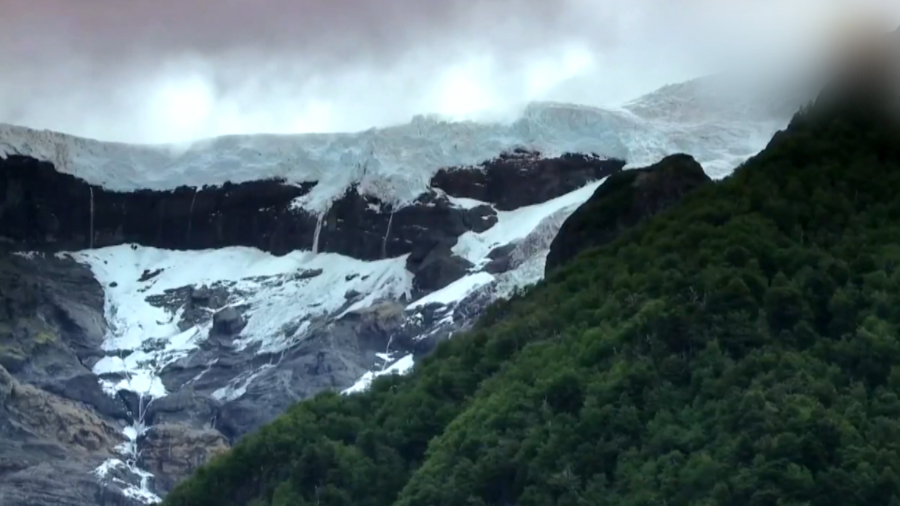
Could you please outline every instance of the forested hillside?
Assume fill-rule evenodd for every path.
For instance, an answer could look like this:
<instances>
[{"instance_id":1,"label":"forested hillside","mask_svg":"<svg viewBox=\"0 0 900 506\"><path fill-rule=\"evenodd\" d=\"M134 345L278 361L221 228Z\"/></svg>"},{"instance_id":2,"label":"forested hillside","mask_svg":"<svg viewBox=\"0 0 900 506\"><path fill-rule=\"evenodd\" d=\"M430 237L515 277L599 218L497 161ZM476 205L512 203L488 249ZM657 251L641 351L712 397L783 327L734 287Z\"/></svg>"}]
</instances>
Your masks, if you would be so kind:
<instances>
[{"instance_id":1,"label":"forested hillside","mask_svg":"<svg viewBox=\"0 0 900 506\"><path fill-rule=\"evenodd\" d=\"M365 506L514 505L522 506L755 505L900 505L900 155L900 129L879 107L835 100L805 109L759 154L723 181L702 186L678 205L629 230L610 244L585 252L532 289L492 308L476 330L443 344L408 376L380 379L368 393L343 397L330 393L302 403L207 466L166 497L168 506L279 505Z\"/></svg>"}]
</instances>

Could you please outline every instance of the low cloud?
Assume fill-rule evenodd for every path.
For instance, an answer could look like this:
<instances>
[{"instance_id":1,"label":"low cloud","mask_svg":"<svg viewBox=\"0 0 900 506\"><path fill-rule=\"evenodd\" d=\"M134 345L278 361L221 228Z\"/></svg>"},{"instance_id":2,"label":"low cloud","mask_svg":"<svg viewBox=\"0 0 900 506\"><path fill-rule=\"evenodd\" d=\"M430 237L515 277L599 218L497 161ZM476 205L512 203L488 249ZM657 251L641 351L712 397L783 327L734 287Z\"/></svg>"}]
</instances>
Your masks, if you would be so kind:
<instances>
[{"instance_id":1,"label":"low cloud","mask_svg":"<svg viewBox=\"0 0 900 506\"><path fill-rule=\"evenodd\" d=\"M730 2L707 0L443 0L344 0L336 3L313 0L192 0L171 1L67 0L6 0L0 23L0 120L102 139L131 142L174 142L230 133L348 131L408 121L414 114L436 113L457 117L508 114L530 100L561 100L596 105L615 104L667 84L721 70L743 69L798 54L832 36L836 21L851 18L850 11L879 7L884 24L900 23L900 4L879 0L737 0Z\"/></svg>"}]
</instances>

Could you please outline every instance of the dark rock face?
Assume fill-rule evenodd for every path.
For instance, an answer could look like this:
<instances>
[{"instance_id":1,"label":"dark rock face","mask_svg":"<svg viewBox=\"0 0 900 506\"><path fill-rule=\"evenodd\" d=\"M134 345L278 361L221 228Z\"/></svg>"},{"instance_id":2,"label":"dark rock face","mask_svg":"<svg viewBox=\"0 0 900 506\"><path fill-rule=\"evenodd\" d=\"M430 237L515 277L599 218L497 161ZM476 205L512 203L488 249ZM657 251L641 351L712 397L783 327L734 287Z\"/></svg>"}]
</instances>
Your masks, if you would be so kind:
<instances>
[{"instance_id":1,"label":"dark rock face","mask_svg":"<svg viewBox=\"0 0 900 506\"><path fill-rule=\"evenodd\" d=\"M276 253L311 247L314 219L307 215L297 216L291 209L291 201L309 192L313 185L300 186L286 185L278 181L257 181L211 188L195 188L181 187L169 192L152 191L114 192L89 184L73 176L57 172L52 164L21 155L0 159L0 196L0 235L24 249L74 250L128 243L172 249L200 249L230 246L250 246Z\"/></svg>"},{"instance_id":2,"label":"dark rock face","mask_svg":"<svg viewBox=\"0 0 900 506\"><path fill-rule=\"evenodd\" d=\"M164 493L172 489L178 481L188 477L191 473L214 456L227 450L229 446L223 435L219 432L210 428L195 429L181 424L171 424L161 423L151 427L143 443L140 463L156 477L155 481L156 489Z\"/></svg>"},{"instance_id":3,"label":"dark rock face","mask_svg":"<svg viewBox=\"0 0 900 506\"><path fill-rule=\"evenodd\" d=\"M100 348L106 327L103 318L103 293L89 269L71 260L47 256L28 259L0 251L0 365L0 406L0 504L12 506L52 505L83 506L94 504L135 505L115 488L103 486L91 472L107 458L116 456L114 447L122 442L121 425L131 421L130 408L123 399L111 397L105 393L91 367L102 355Z\"/></svg>"},{"instance_id":4,"label":"dark rock face","mask_svg":"<svg viewBox=\"0 0 900 506\"><path fill-rule=\"evenodd\" d=\"M213 319L212 332L226 336L237 336L246 324L238 310L234 307L227 307L214 314Z\"/></svg>"},{"instance_id":5,"label":"dark rock face","mask_svg":"<svg viewBox=\"0 0 900 506\"><path fill-rule=\"evenodd\" d=\"M0 161L0 239L19 249L54 251L83 249L130 243L169 249L211 249L232 246L254 247L277 255L313 247L320 218L318 251L337 253L368 261L413 253L421 259L436 248L441 253L465 231L483 232L496 223L496 214L492 206L458 207L436 191L425 192L413 204L394 210L373 196L359 194L358 187L351 187L320 217L292 207L292 201L307 194L316 184L292 185L275 179L201 188L180 187L171 191L112 192L55 170L52 164L16 154ZM586 183L621 171L625 161L569 154L556 158L543 158L539 153L519 150L473 168L441 169L432 180L432 186L454 197L472 198L492 204L501 211L544 202L579 188ZM442 284L425 281L421 289L438 289ZM448 260L458 273L460 261ZM150 279L159 273L145 272L144 277ZM409 263L414 270L418 262Z\"/></svg>"},{"instance_id":6,"label":"dark rock face","mask_svg":"<svg viewBox=\"0 0 900 506\"><path fill-rule=\"evenodd\" d=\"M414 274L414 298L429 292L441 289L466 274L473 265L468 261L453 254L451 250L454 243L447 240L433 239L421 241L407 258L407 269Z\"/></svg>"},{"instance_id":7,"label":"dark rock face","mask_svg":"<svg viewBox=\"0 0 900 506\"><path fill-rule=\"evenodd\" d=\"M669 156L649 167L625 171L609 177L594 193L591 198L570 215L553 241L546 261L545 275L576 256L584 250L611 242L623 232L643 220L675 205L688 193L711 181L700 165L690 155L679 154Z\"/></svg>"},{"instance_id":8,"label":"dark rock face","mask_svg":"<svg viewBox=\"0 0 900 506\"><path fill-rule=\"evenodd\" d=\"M453 207L449 201L433 192L424 193L411 205L394 211L374 197L360 194L356 187L351 187L326 213L320 234L319 251L333 252L364 260L375 260L400 256L421 248L422 243L453 242L460 235L468 231L481 232L493 226L497 220L494 210L489 206L480 206L468 209Z\"/></svg>"},{"instance_id":9,"label":"dark rock face","mask_svg":"<svg viewBox=\"0 0 900 506\"><path fill-rule=\"evenodd\" d=\"M473 168L456 168L440 170L431 180L432 187L444 190L451 196L469 198L494 204L498 210L510 210L547 201L575 190L582 186L588 181L600 179L621 171L625 164L624 160L608 159L590 155L566 154L557 158L543 158L540 153L519 149Z\"/></svg>"},{"instance_id":10,"label":"dark rock face","mask_svg":"<svg viewBox=\"0 0 900 506\"><path fill-rule=\"evenodd\" d=\"M315 183L297 186L274 180L167 191L112 192L55 170L51 164L20 155L0 160L0 505L132 505L120 489L137 476L122 468L113 469L103 481L90 473L107 458L123 458L114 447L122 442L122 429L139 419L151 429L140 439L141 467L155 474L151 488L162 494L192 470L242 436L277 417L294 403L323 391L347 389L366 372L385 366L383 355L422 357L439 341L470 324L490 298L484 294L456 307L424 307L415 318L405 308L408 301L379 301L341 317L317 316L301 321L308 328L281 353L261 352L261 344L239 347L248 307L227 305L236 292L221 284L178 287L145 299L154 306L179 310L181 330L210 322L212 328L195 349L158 372L169 395L149 402L126 390L113 397L103 391L93 368L106 354L102 348L106 328L103 291L88 267L50 254L24 259L5 250L57 252L131 243L168 249L185 250L246 246L277 254L312 248L316 237L318 250L370 261L407 255L406 266L413 276L413 299L442 288L468 273L474 266L451 252L460 234L485 231L497 222L497 212L551 200L594 180L620 171L624 162L574 154L548 160L533 152L516 152L471 168L443 170L434 177L434 188L397 210L352 186L319 217L293 207L293 202L314 188ZM510 247L492 252L491 273L511 269ZM163 349L165 339L145 340L143 352ZM474 206L455 203L453 197L467 197L489 203ZM150 269L138 276L151 283L163 271ZM301 279L326 274L321 269L293 273ZM367 294L345 293L346 308ZM103 375L112 382L127 379L121 373ZM294 336L300 321L277 337ZM449 311L462 315L447 324Z\"/></svg>"},{"instance_id":11,"label":"dark rock face","mask_svg":"<svg viewBox=\"0 0 900 506\"><path fill-rule=\"evenodd\" d=\"M505 272L510 269L512 262L510 256L516 248L516 244L509 244L507 245L500 246L491 251L488 255L490 262L484 266L484 270L492 274L497 274Z\"/></svg>"},{"instance_id":12,"label":"dark rock face","mask_svg":"<svg viewBox=\"0 0 900 506\"><path fill-rule=\"evenodd\" d=\"M51 257L28 259L0 252L0 361L17 379L79 402L83 402L114 418L126 419L125 406L103 393L97 378L90 369L102 356L100 349L106 328L103 318L103 293L89 269L71 260Z\"/></svg>"},{"instance_id":13,"label":"dark rock face","mask_svg":"<svg viewBox=\"0 0 900 506\"><path fill-rule=\"evenodd\" d=\"M103 487L91 473L105 458L114 455L114 447L124 439L117 429L84 404L63 398L17 380L0 366L0 504L11 506L52 505L79 506L96 504L97 493L107 498L107 504L135 504L122 496L104 491Z\"/></svg>"},{"instance_id":14,"label":"dark rock face","mask_svg":"<svg viewBox=\"0 0 900 506\"><path fill-rule=\"evenodd\" d=\"M188 387L153 401L146 407L145 421L146 425L155 425L159 423L170 424L176 424L180 423L196 427L203 427L214 423L219 409L220 403L209 397L198 394Z\"/></svg>"},{"instance_id":15,"label":"dark rock face","mask_svg":"<svg viewBox=\"0 0 900 506\"><path fill-rule=\"evenodd\" d=\"M22 156L11 156L0 161L0 238L20 249L56 251L94 248L129 243L179 250L210 249L232 246L254 247L277 255L313 247L319 217L291 207L294 200L308 193L314 184L297 186L271 180L198 188L181 187L171 191L112 192L56 171L51 164ZM352 186L328 210L322 218L318 247L320 252L333 252L364 260L374 260L408 254L422 241L452 241L466 231L484 231L497 221L491 206L459 209L433 192L424 193L414 204L394 211L374 197L362 195ZM472 177L476 174L464 171L455 174L450 180ZM149 279L159 273L147 272L144 277Z\"/></svg>"},{"instance_id":16,"label":"dark rock face","mask_svg":"<svg viewBox=\"0 0 900 506\"><path fill-rule=\"evenodd\" d=\"M269 422L296 402L324 391L347 388L354 383L367 371L381 364L377 355L389 350L399 357L411 352L415 345L403 332L404 317L402 304L386 302L351 314L331 324L314 330L297 346L278 357L272 357L273 367L265 368L247 387L246 393L238 398L225 402L218 412L216 427L232 440Z\"/></svg>"}]
</instances>

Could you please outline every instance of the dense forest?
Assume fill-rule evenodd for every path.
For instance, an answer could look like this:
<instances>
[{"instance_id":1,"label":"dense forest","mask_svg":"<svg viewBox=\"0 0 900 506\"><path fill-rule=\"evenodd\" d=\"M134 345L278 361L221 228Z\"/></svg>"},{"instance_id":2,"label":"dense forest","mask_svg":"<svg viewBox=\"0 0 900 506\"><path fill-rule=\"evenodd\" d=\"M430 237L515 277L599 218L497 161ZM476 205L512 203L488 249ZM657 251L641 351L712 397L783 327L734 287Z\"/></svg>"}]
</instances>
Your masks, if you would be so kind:
<instances>
[{"instance_id":1,"label":"dense forest","mask_svg":"<svg viewBox=\"0 0 900 506\"><path fill-rule=\"evenodd\" d=\"M586 251L535 286L492 307L473 331L442 344L408 376L379 379L368 393L350 396L326 394L302 403L203 468L168 496L167 506L352 506L516 505L521 506L900 505L900 173L900 128L880 108L827 102L804 109L762 151L725 180L703 186L674 207L632 228L610 244Z\"/></svg>"}]
</instances>

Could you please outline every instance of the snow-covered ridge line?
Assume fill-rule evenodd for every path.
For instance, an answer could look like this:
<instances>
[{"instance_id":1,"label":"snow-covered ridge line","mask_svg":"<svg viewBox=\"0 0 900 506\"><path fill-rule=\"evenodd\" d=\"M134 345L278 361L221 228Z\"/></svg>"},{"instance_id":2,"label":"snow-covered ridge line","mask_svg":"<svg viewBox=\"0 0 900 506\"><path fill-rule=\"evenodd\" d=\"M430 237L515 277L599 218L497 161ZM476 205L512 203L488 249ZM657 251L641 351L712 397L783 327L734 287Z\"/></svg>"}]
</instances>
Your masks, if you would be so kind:
<instances>
[{"instance_id":1,"label":"snow-covered ridge line","mask_svg":"<svg viewBox=\"0 0 900 506\"><path fill-rule=\"evenodd\" d=\"M310 212L319 213L355 182L360 190L396 207L412 201L427 189L432 176L443 167L474 167L518 148L539 152L548 157L571 153L597 153L607 157L627 160L630 167L648 165L668 154L687 151L712 172L727 171L757 151L774 132L785 125L793 109L759 117L759 97L718 98L715 112L694 116L683 112L699 105L685 98L685 87L702 86L702 80L648 94L645 101L654 108L641 107L642 99L612 109L554 102L528 104L518 119L507 122L451 122L419 115L406 124L351 133L231 135L198 141L187 145L139 145L99 141L0 123L0 158L15 153L51 162L60 171L74 175L90 183L114 191L171 190L180 186L194 187L270 179L283 179L290 183L318 183L299 205ZM668 92L674 95L669 101L660 98Z\"/></svg>"}]
</instances>

